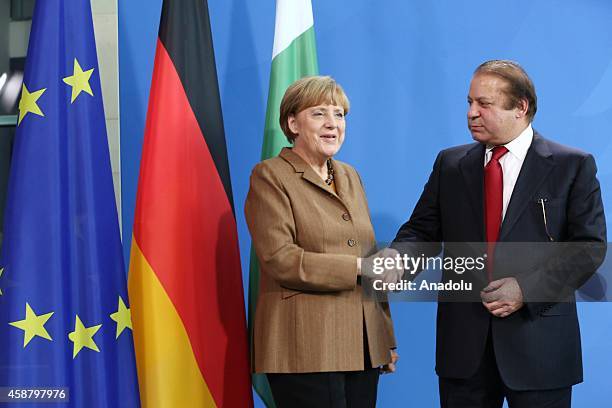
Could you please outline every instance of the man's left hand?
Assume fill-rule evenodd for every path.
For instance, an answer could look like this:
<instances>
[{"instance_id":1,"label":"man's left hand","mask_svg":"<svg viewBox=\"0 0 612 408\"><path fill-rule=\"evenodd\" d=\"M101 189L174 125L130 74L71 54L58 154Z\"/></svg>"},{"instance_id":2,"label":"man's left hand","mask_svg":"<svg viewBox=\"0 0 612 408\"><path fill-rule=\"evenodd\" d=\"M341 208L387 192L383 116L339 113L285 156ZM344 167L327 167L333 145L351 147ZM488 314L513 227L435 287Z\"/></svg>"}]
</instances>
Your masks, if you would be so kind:
<instances>
[{"instance_id":1,"label":"man's left hand","mask_svg":"<svg viewBox=\"0 0 612 408\"><path fill-rule=\"evenodd\" d=\"M488 286L483 289L480 294L483 304L491 314L497 317L506 317L520 309L524 305L522 291L517 281L514 277L509 277L490 282Z\"/></svg>"}]
</instances>

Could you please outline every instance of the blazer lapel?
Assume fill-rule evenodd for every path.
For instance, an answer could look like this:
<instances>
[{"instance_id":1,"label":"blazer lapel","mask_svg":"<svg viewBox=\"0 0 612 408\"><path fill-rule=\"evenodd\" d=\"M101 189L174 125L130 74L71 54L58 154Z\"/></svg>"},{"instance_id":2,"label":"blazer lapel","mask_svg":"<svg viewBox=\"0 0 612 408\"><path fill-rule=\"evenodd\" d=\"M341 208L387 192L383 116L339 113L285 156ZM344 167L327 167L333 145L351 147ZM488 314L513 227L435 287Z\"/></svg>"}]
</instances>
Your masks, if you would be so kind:
<instances>
[{"instance_id":1,"label":"blazer lapel","mask_svg":"<svg viewBox=\"0 0 612 408\"><path fill-rule=\"evenodd\" d=\"M499 237L499 241L503 241L508 235L514 225L526 208L531 198L541 184L546 178L554 166L554 161L544 139L536 133L534 133L534 138L525 158L512 194L501 229Z\"/></svg>"},{"instance_id":2,"label":"blazer lapel","mask_svg":"<svg viewBox=\"0 0 612 408\"><path fill-rule=\"evenodd\" d=\"M280 157L281 157L293 166L296 173L302 173L302 178L325 191L326 193L330 193L339 198L332 187L327 185L315 172L309 164L308 164L300 157L289 148L283 148L280 153Z\"/></svg>"},{"instance_id":3,"label":"blazer lapel","mask_svg":"<svg viewBox=\"0 0 612 408\"><path fill-rule=\"evenodd\" d=\"M460 160L459 167L463 177L465 185L468 191L467 195L470 199L471 204L474 211L475 218L477 222L476 226L481 237L484 241L484 200L483 196L484 182L484 158L485 146L481 144L476 144L473 148L468 151L464 157Z\"/></svg>"},{"instance_id":4,"label":"blazer lapel","mask_svg":"<svg viewBox=\"0 0 612 408\"><path fill-rule=\"evenodd\" d=\"M338 165L336 161L332 159L332 163L334 171L334 180L335 188L337 192L337 196L342 200L348 196L347 191L349 187L349 180L344 168ZM333 192L334 188L329 188Z\"/></svg>"}]
</instances>

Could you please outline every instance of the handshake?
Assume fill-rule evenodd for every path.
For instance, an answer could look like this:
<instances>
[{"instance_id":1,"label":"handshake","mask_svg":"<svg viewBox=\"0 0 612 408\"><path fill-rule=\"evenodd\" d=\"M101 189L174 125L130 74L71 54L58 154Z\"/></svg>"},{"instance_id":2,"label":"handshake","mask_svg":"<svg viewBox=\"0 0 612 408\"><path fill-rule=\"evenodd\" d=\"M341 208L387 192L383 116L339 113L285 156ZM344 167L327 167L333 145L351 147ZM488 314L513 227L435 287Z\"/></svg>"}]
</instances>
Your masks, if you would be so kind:
<instances>
[{"instance_id":1,"label":"handshake","mask_svg":"<svg viewBox=\"0 0 612 408\"><path fill-rule=\"evenodd\" d=\"M393 266L389 268L385 267L382 272L379 272L380 268L376 268L376 273L374 270L375 259L383 259L390 258L394 259L400 254L397 250L390 248L385 248L366 258L358 258L358 267L359 275L371 279L381 280L385 283L396 283L400 282L404 274L404 269L397 266L395 262L392 262ZM385 265L385 261L377 263L380 264Z\"/></svg>"}]
</instances>

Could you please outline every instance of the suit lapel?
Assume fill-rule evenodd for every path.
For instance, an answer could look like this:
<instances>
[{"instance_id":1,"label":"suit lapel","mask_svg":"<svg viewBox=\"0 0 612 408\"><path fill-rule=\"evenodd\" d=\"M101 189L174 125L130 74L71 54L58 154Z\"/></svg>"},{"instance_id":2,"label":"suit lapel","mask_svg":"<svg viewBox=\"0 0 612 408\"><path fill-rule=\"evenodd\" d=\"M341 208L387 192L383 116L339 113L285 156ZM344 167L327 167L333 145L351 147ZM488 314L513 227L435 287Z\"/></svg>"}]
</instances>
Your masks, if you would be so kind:
<instances>
[{"instance_id":1,"label":"suit lapel","mask_svg":"<svg viewBox=\"0 0 612 408\"><path fill-rule=\"evenodd\" d=\"M466 187L468 191L467 195L470 199L471 204L474 211L475 218L477 222L476 226L480 235L482 240L484 240L484 200L483 196L484 174L484 158L485 146L481 144L477 144L472 148L466 154L460 161L459 167Z\"/></svg>"},{"instance_id":2,"label":"suit lapel","mask_svg":"<svg viewBox=\"0 0 612 408\"><path fill-rule=\"evenodd\" d=\"M508 235L512 228L526 208L531 198L541 184L546 178L554 166L554 161L544 139L535 132L532 143L528 151L521 169L511 197L501 229L499 237L499 241L503 241Z\"/></svg>"}]
</instances>

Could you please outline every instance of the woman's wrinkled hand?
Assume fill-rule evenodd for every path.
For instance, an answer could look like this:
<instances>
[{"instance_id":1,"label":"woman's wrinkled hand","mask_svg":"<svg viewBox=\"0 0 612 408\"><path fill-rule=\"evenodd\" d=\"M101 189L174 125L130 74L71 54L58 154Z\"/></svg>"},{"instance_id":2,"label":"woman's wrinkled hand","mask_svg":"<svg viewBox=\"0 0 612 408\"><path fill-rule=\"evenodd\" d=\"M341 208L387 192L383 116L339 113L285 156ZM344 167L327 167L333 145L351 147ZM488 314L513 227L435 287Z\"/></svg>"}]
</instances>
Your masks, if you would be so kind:
<instances>
[{"instance_id":1,"label":"woman's wrinkled hand","mask_svg":"<svg viewBox=\"0 0 612 408\"><path fill-rule=\"evenodd\" d=\"M363 258L361 262L361 274L366 277L372 279L380 279L386 283L396 283L400 281L404 274L404 269L399 266L396 261L399 255L398 251L392 248L384 248L367 258Z\"/></svg>"},{"instance_id":2,"label":"woman's wrinkled hand","mask_svg":"<svg viewBox=\"0 0 612 408\"><path fill-rule=\"evenodd\" d=\"M390 350L391 356L391 361L389 364L382 366L381 371L382 374L387 374L394 373L396 370L396 365L400 357L396 350L392 349L394 350Z\"/></svg>"}]
</instances>

